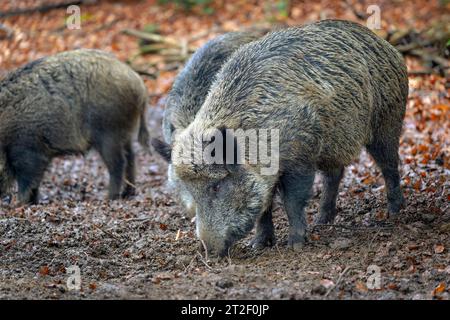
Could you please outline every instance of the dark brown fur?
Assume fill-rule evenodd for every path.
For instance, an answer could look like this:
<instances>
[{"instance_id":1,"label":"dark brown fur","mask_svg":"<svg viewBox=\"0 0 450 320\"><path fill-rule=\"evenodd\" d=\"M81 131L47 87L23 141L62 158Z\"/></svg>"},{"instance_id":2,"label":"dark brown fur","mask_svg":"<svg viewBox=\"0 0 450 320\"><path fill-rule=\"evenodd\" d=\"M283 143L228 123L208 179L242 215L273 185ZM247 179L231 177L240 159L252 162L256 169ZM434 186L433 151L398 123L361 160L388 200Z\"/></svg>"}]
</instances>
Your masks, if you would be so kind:
<instances>
[{"instance_id":1,"label":"dark brown fur","mask_svg":"<svg viewBox=\"0 0 450 320\"><path fill-rule=\"evenodd\" d=\"M125 176L127 183L121 195L128 196L134 194L134 153L131 146L133 133L139 124L139 141L147 150L149 137L145 122L145 113L147 101L147 92L142 80L133 70L109 54L101 51L84 49L66 52L35 61L13 72L0 82L0 195L8 190L15 179L18 185L20 203L37 203L39 185L45 170L52 158L63 155L83 153L92 148L98 150L106 164L110 174L109 198L115 199L119 198Z\"/></svg>"},{"instance_id":2,"label":"dark brown fur","mask_svg":"<svg viewBox=\"0 0 450 320\"><path fill-rule=\"evenodd\" d=\"M184 129L194 120L195 116L202 105L218 72L225 63L236 50L243 45L259 38L267 32L263 31L232 32L221 35L207 42L194 53L177 77L171 90L168 96L163 121L163 130L164 140L170 145L174 131ZM174 191L187 212L189 214L193 216L196 208L195 203L188 191L179 183L179 179L173 171L173 167L169 164L168 173L168 185Z\"/></svg>"},{"instance_id":3,"label":"dark brown fur","mask_svg":"<svg viewBox=\"0 0 450 320\"><path fill-rule=\"evenodd\" d=\"M323 223L332 222L336 213L335 206L338 187L345 166L357 157L364 146L373 157L385 177L389 211L392 215L398 212L403 202L400 186L398 148L408 91L406 66L400 54L388 43L363 26L348 21L326 20L302 27L291 28L271 33L259 40L243 46L225 64L211 87L209 94L194 120L176 139L173 145L172 160L191 139L200 139L204 133L216 128L243 129L280 129L279 172L275 175L260 175L260 165L246 163L242 165L199 165L187 162L174 166L176 173L197 202L197 229L199 238L204 240L209 250L224 255L230 245L247 234L257 222L257 235L254 241L255 246L271 245L274 241L271 206L275 192L279 189L290 224L288 245L296 250L305 242L306 224L304 209L308 201L316 170L324 173L324 191L322 196L318 222Z\"/></svg>"}]
</instances>

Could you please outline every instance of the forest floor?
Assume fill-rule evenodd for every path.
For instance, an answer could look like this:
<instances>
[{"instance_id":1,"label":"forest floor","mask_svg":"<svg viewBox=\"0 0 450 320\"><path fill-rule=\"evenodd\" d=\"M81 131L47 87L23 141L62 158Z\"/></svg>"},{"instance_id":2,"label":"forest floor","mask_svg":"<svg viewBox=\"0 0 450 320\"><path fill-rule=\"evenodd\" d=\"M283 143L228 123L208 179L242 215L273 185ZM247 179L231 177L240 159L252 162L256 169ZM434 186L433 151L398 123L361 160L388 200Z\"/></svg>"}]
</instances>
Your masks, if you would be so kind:
<instances>
[{"instance_id":1,"label":"forest floor","mask_svg":"<svg viewBox=\"0 0 450 320\"><path fill-rule=\"evenodd\" d=\"M21 207L0 200L0 299L110 299L114 298L193 299L450 299L450 141L449 92L445 87L446 79L436 75L410 76L410 93L400 150L402 162L402 183L407 205L395 219L387 218L383 178L370 157L365 153L346 169L338 200L338 215L334 225L314 228L311 222L317 210L320 193L320 178L315 185L313 196L307 209L309 228L308 243L300 253L286 249L288 224L282 208L278 207L274 212L277 240L276 246L257 252L248 246L251 235L234 246L229 258L219 260L205 257L199 253L194 224L172 197L166 186L166 165L159 157L146 155L136 143L138 175L136 184L139 193L132 200L106 201L108 174L98 155L92 151L85 157L66 157L53 160L41 186L41 203L35 206ZM225 30L234 30L253 21L267 20L263 5L250 5L245 1L234 1L207 14L181 12L172 6L155 5L153 1L124 1L119 3L103 1L95 5L86 6L86 26L77 31L61 29L65 15L64 10L8 18L0 22L14 30L14 38L0 40L0 74L43 55L78 47L93 47L111 51L124 60L137 50L137 41L119 32L124 28L141 28L150 22L160 25L161 33L182 37L220 24ZM412 26L420 28L431 18L440 19L449 11L427 1L396 2L380 1L387 13L382 15L384 28ZM328 16L356 20L351 11L336 1L318 1L314 5L293 1L292 15L285 21L290 24L300 24ZM156 79L146 79L153 100L148 115L148 124L153 136L159 136L164 97L177 71L166 71ZM81 290L67 290L68 270L73 265L80 267ZM407 59L409 70L420 67L417 61ZM0 11L10 9L7 1L0 5ZM371 274L371 270L379 270L379 277Z\"/></svg>"}]
</instances>

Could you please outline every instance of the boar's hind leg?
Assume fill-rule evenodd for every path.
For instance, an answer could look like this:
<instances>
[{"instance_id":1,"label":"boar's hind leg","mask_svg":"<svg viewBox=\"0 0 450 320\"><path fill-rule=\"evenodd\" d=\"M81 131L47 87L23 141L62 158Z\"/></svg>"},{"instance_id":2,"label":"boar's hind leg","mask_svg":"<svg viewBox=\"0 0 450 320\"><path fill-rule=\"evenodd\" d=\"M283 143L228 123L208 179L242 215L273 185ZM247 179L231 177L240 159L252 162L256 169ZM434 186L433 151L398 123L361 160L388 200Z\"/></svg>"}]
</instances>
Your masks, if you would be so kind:
<instances>
[{"instance_id":1,"label":"boar's hind leg","mask_svg":"<svg viewBox=\"0 0 450 320\"><path fill-rule=\"evenodd\" d=\"M388 204L388 210L389 214L394 215L398 213L405 202L400 187L400 178L398 166L399 166L398 147L398 138L390 137L389 141L375 141L366 147L369 153L370 153L381 170L385 180Z\"/></svg>"},{"instance_id":2,"label":"boar's hind leg","mask_svg":"<svg viewBox=\"0 0 450 320\"><path fill-rule=\"evenodd\" d=\"M256 234L250 243L251 246L256 249L262 249L268 246L274 246L275 242L274 228L272 218L272 206L270 206L261 216L257 222L256 229Z\"/></svg>"},{"instance_id":3,"label":"boar's hind leg","mask_svg":"<svg viewBox=\"0 0 450 320\"><path fill-rule=\"evenodd\" d=\"M24 150L20 148L11 151L11 158L13 165L18 185L18 199L21 204L37 204L39 195L38 189L46 168L50 161L43 155L38 152L35 152L31 150Z\"/></svg>"},{"instance_id":4,"label":"boar's hind leg","mask_svg":"<svg viewBox=\"0 0 450 320\"><path fill-rule=\"evenodd\" d=\"M120 196L121 189L123 182L124 172L126 161L124 151L124 149L121 144L115 141L111 141L114 139L104 139L103 143L99 149L100 154L108 169L110 177L109 186L109 200L117 200Z\"/></svg>"},{"instance_id":5,"label":"boar's hind leg","mask_svg":"<svg viewBox=\"0 0 450 320\"><path fill-rule=\"evenodd\" d=\"M284 205L288 218L290 227L289 232L288 247L297 250L302 248L306 240L306 229L307 225L304 210L310 197L312 187L314 180L314 173L300 174L301 173L293 174L284 174L281 178L280 184L281 194Z\"/></svg>"},{"instance_id":6,"label":"boar's hind leg","mask_svg":"<svg viewBox=\"0 0 450 320\"><path fill-rule=\"evenodd\" d=\"M125 189L122 194L122 198L127 198L135 195L136 194L135 185L135 160L134 151L133 151L131 142L127 142L125 146L125 151L126 165L125 174L126 178L125 183Z\"/></svg>"},{"instance_id":7,"label":"boar's hind leg","mask_svg":"<svg viewBox=\"0 0 450 320\"><path fill-rule=\"evenodd\" d=\"M319 215L315 222L315 223L320 224L326 224L331 223L334 221L336 214L336 200L338 193L339 185L344 173L344 169L345 168L342 167L324 172L323 177L323 191L321 196L320 203Z\"/></svg>"}]
</instances>

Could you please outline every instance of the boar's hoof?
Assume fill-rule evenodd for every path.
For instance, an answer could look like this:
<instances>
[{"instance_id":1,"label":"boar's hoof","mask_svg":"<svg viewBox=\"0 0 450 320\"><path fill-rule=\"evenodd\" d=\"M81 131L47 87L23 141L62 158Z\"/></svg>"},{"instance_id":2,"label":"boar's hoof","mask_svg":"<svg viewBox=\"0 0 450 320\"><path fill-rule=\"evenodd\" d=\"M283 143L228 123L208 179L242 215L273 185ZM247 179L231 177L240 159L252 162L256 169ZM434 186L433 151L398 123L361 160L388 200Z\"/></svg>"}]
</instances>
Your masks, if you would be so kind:
<instances>
[{"instance_id":1,"label":"boar's hoof","mask_svg":"<svg viewBox=\"0 0 450 320\"><path fill-rule=\"evenodd\" d=\"M332 212L319 212L319 214L314 221L314 224L332 224L334 221L335 214Z\"/></svg>"},{"instance_id":2,"label":"boar's hoof","mask_svg":"<svg viewBox=\"0 0 450 320\"><path fill-rule=\"evenodd\" d=\"M111 202L112 201L120 199L120 194L109 194L108 198Z\"/></svg>"},{"instance_id":3,"label":"boar's hoof","mask_svg":"<svg viewBox=\"0 0 450 320\"><path fill-rule=\"evenodd\" d=\"M288 244L288 249L291 249L295 251L301 251L304 246L306 242L306 237L297 233L295 234L291 234L289 235Z\"/></svg>"},{"instance_id":4,"label":"boar's hoof","mask_svg":"<svg viewBox=\"0 0 450 320\"><path fill-rule=\"evenodd\" d=\"M274 233L273 232L271 233L260 233L258 234L251 240L250 245L253 249L260 250L264 249L265 247L269 247L274 245L276 241Z\"/></svg>"},{"instance_id":5,"label":"boar's hoof","mask_svg":"<svg viewBox=\"0 0 450 320\"><path fill-rule=\"evenodd\" d=\"M389 201L388 202L388 212L390 217L393 217L399 214L400 209L404 208L405 204L405 201L403 197L402 196L397 199Z\"/></svg>"},{"instance_id":6,"label":"boar's hoof","mask_svg":"<svg viewBox=\"0 0 450 320\"><path fill-rule=\"evenodd\" d=\"M134 188L127 188L122 192L121 196L122 198L127 199L134 197L136 194L136 189Z\"/></svg>"}]
</instances>

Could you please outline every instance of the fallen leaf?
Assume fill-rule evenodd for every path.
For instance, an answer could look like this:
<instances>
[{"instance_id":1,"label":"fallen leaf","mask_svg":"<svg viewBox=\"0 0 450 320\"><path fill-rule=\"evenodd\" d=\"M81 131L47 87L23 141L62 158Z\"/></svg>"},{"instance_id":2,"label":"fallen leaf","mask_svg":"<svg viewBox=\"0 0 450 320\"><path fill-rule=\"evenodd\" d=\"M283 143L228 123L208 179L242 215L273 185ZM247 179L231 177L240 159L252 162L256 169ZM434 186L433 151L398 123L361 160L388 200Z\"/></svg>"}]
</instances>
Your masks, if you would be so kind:
<instances>
[{"instance_id":1,"label":"fallen leaf","mask_svg":"<svg viewBox=\"0 0 450 320\"><path fill-rule=\"evenodd\" d=\"M388 289L393 290L398 290L398 285L394 283L392 283L392 282L388 284L387 287Z\"/></svg>"},{"instance_id":2,"label":"fallen leaf","mask_svg":"<svg viewBox=\"0 0 450 320\"><path fill-rule=\"evenodd\" d=\"M311 234L310 238L312 239L310 240L317 241L320 239L320 235L318 234Z\"/></svg>"},{"instance_id":3,"label":"fallen leaf","mask_svg":"<svg viewBox=\"0 0 450 320\"><path fill-rule=\"evenodd\" d=\"M440 294L444 292L446 288L446 284L443 282L441 282L433 291L433 296L439 295Z\"/></svg>"},{"instance_id":4,"label":"fallen leaf","mask_svg":"<svg viewBox=\"0 0 450 320\"><path fill-rule=\"evenodd\" d=\"M366 285L363 281L359 280L358 280L355 285L356 290L360 292L364 292L364 293L368 291L368 289Z\"/></svg>"},{"instance_id":5,"label":"fallen leaf","mask_svg":"<svg viewBox=\"0 0 450 320\"><path fill-rule=\"evenodd\" d=\"M160 228L160 229L164 231L167 230L167 225L162 223L161 222L159 226Z\"/></svg>"},{"instance_id":6,"label":"fallen leaf","mask_svg":"<svg viewBox=\"0 0 450 320\"><path fill-rule=\"evenodd\" d=\"M49 274L50 270L48 266L41 266L39 270L39 274L43 276L45 276Z\"/></svg>"},{"instance_id":7,"label":"fallen leaf","mask_svg":"<svg viewBox=\"0 0 450 320\"><path fill-rule=\"evenodd\" d=\"M440 254L444 252L445 248L444 245L438 244L440 245L435 245L434 247L434 251L436 254Z\"/></svg>"}]
</instances>

